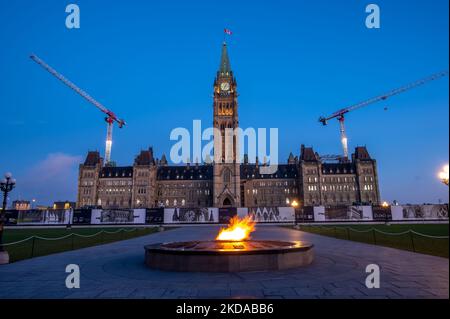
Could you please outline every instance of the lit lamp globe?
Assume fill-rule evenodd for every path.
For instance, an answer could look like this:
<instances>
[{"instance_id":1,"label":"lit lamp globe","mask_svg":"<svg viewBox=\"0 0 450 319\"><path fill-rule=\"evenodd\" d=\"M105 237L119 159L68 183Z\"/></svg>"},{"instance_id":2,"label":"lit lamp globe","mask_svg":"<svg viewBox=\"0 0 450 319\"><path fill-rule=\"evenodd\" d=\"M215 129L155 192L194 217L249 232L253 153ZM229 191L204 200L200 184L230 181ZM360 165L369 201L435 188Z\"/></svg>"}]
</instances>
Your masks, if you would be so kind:
<instances>
[{"instance_id":1,"label":"lit lamp globe","mask_svg":"<svg viewBox=\"0 0 450 319\"><path fill-rule=\"evenodd\" d=\"M294 211L298 210L297 209L299 205L299 203L295 200L293 200L291 204L291 207L295 208L294 209ZM297 218L295 215L295 222L295 226L293 226L297 229L300 229L300 227L301 226L297 225ZM295 211L295 214L296 215L298 214Z\"/></svg>"},{"instance_id":2,"label":"lit lamp globe","mask_svg":"<svg viewBox=\"0 0 450 319\"><path fill-rule=\"evenodd\" d=\"M390 206L390 205L387 201L383 201L382 205L381 203L382 208L386 209L387 210ZM385 210L384 214L385 212L385 222L386 226L390 226L390 224L387 213Z\"/></svg>"},{"instance_id":3,"label":"lit lamp globe","mask_svg":"<svg viewBox=\"0 0 450 319\"><path fill-rule=\"evenodd\" d=\"M442 171L438 174L439 178L442 182L443 183L448 186L449 184L449 165L445 165L442 169Z\"/></svg>"},{"instance_id":4,"label":"lit lamp globe","mask_svg":"<svg viewBox=\"0 0 450 319\"><path fill-rule=\"evenodd\" d=\"M2 193L3 197L3 205L1 206L0 225L0 265L7 264L9 263L9 256L8 252L4 248L3 243L3 239L5 219L6 204L8 199L8 193L12 191L16 184L16 180L12 178L12 174L8 172L0 182L0 189Z\"/></svg>"}]
</instances>

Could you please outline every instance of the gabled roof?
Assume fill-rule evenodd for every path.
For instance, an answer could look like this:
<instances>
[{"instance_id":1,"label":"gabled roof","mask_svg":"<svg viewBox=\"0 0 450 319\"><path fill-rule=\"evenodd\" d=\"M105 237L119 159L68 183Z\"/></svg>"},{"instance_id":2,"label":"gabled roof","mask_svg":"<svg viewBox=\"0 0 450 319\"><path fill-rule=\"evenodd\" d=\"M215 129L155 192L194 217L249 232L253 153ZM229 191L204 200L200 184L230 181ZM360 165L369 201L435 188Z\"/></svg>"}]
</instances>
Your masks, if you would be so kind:
<instances>
[{"instance_id":1,"label":"gabled roof","mask_svg":"<svg viewBox=\"0 0 450 319\"><path fill-rule=\"evenodd\" d=\"M355 174L356 172L355 164L353 163L323 163L322 166L322 174L325 175L330 175L349 174Z\"/></svg>"},{"instance_id":2,"label":"gabled roof","mask_svg":"<svg viewBox=\"0 0 450 319\"><path fill-rule=\"evenodd\" d=\"M188 166L162 166L158 167L157 172L157 180L163 181L166 180L213 180L213 165L190 165Z\"/></svg>"},{"instance_id":3,"label":"gabled roof","mask_svg":"<svg viewBox=\"0 0 450 319\"><path fill-rule=\"evenodd\" d=\"M312 147L306 147L303 145L301 145L301 149L300 160L302 161L311 162L315 162L319 161L319 159L317 155L314 151Z\"/></svg>"},{"instance_id":4,"label":"gabled roof","mask_svg":"<svg viewBox=\"0 0 450 319\"><path fill-rule=\"evenodd\" d=\"M102 160L101 156L100 158L100 153L97 151L89 151L86 157L84 164L86 166L96 166L97 164L101 164Z\"/></svg>"},{"instance_id":5,"label":"gabled roof","mask_svg":"<svg viewBox=\"0 0 450 319\"><path fill-rule=\"evenodd\" d=\"M244 164L240 166L240 173L241 179L284 179L288 178L289 179L293 179L297 178L298 174L298 170L297 165L285 164L279 164L277 172L273 174L260 174L259 168L262 165L250 164Z\"/></svg>"},{"instance_id":6,"label":"gabled roof","mask_svg":"<svg viewBox=\"0 0 450 319\"><path fill-rule=\"evenodd\" d=\"M365 161L363 160L372 160L372 159L369 154L366 147L364 146L362 147L356 147L355 149L354 158Z\"/></svg>"},{"instance_id":7,"label":"gabled roof","mask_svg":"<svg viewBox=\"0 0 450 319\"><path fill-rule=\"evenodd\" d=\"M153 156L153 149L151 148L148 149L150 150L145 150L141 151L139 155L135 158L135 165L150 165L155 164L155 162Z\"/></svg>"},{"instance_id":8,"label":"gabled roof","mask_svg":"<svg viewBox=\"0 0 450 319\"><path fill-rule=\"evenodd\" d=\"M102 168L99 174L100 179L101 178L131 178L133 175L133 167L131 166L119 167L107 166Z\"/></svg>"}]
</instances>

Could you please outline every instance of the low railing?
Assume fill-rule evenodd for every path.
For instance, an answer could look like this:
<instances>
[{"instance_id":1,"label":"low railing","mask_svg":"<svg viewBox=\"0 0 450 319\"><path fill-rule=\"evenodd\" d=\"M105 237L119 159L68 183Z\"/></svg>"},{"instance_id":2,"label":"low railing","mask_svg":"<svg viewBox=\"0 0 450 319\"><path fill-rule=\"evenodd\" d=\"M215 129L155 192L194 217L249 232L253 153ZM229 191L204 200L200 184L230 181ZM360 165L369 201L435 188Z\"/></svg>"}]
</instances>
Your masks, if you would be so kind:
<instances>
[{"instance_id":1,"label":"low railing","mask_svg":"<svg viewBox=\"0 0 450 319\"><path fill-rule=\"evenodd\" d=\"M372 228L365 230L359 230L351 227L333 226L302 225L300 229L304 231L346 240L350 240L395 248L421 253L436 255L436 256L449 257L449 236L436 236L419 233L411 229L403 232L393 233L384 232L376 228Z\"/></svg>"},{"instance_id":2,"label":"low railing","mask_svg":"<svg viewBox=\"0 0 450 319\"><path fill-rule=\"evenodd\" d=\"M136 228L128 229L122 228L115 231L102 230L92 234L88 235L73 233L60 237L54 238L48 238L37 236L33 236L17 241L3 244L3 246L8 252L10 256L10 262L46 255L98 245L109 243L121 240L129 239L140 236L146 235L154 231L152 228Z\"/></svg>"}]
</instances>

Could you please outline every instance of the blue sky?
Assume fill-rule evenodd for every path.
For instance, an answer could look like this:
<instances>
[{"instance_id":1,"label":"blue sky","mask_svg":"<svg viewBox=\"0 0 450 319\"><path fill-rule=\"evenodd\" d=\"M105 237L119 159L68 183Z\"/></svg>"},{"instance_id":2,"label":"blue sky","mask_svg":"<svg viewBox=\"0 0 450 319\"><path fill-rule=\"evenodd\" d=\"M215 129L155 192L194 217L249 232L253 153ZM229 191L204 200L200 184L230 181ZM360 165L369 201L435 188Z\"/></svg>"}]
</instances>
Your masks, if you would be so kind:
<instances>
[{"instance_id":1,"label":"blue sky","mask_svg":"<svg viewBox=\"0 0 450 319\"><path fill-rule=\"evenodd\" d=\"M158 157L169 153L173 142L169 140L170 131L176 127L191 128L193 119L201 119L206 126L212 122L212 84L218 66L224 26L235 32L229 41L231 63L238 82L241 127L279 127L280 150L279 158L284 160L291 151L298 155L301 143L312 146L321 154L340 154L338 122L322 127L317 121L318 117L439 71L448 69L448 0L374 1L381 7L381 30L369 30L364 26L366 1L323 0L315 1L206 1L71 1L81 8L81 29L71 31L65 27L67 1L0 1L0 108L4 134L0 142L0 171L11 171L17 178L18 186L10 198L37 199L38 203L50 203L54 200L75 200L78 165L88 150L103 150L106 129L100 112L32 62L28 57L32 51L126 120L129 125L121 130L115 129L112 157L120 165L129 165L141 149L153 146ZM378 163L382 199L414 203L448 201L448 190L436 178L439 167L448 162L449 130L448 77L377 104L354 112L346 117L350 149L365 144Z\"/></svg>"}]
</instances>

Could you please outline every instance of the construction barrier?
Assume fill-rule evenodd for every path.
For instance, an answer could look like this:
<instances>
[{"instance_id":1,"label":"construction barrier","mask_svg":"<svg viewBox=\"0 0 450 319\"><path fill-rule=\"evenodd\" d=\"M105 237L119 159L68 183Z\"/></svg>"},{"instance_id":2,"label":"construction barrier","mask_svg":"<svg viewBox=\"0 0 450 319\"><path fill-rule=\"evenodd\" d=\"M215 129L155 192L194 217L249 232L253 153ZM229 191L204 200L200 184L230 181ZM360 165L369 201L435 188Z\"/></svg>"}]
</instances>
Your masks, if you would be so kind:
<instances>
[{"instance_id":1,"label":"construction barrier","mask_svg":"<svg viewBox=\"0 0 450 319\"><path fill-rule=\"evenodd\" d=\"M21 225L125 225L164 224L226 223L234 216L238 215L239 217L250 216L254 221L262 223L317 222L344 222L355 221L359 222L384 221L448 220L448 205L407 205L390 207L372 206L340 206L330 207L320 206L295 208L291 207L248 207L238 208L234 207L222 208L207 207L203 208L158 208L136 209L109 209L41 210L30 210L24 211L10 210L6 211L6 225L10 226Z\"/></svg>"}]
</instances>

